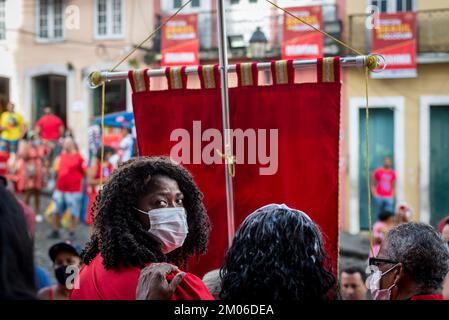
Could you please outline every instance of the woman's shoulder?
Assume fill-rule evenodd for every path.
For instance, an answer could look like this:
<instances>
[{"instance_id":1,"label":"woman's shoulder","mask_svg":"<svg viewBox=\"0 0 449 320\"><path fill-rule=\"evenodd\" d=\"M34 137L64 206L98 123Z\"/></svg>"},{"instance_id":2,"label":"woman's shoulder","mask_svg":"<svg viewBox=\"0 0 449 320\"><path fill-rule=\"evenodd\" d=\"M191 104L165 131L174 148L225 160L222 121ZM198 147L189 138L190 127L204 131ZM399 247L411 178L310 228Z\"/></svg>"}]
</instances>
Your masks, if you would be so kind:
<instances>
[{"instance_id":1,"label":"woman's shoulder","mask_svg":"<svg viewBox=\"0 0 449 320\"><path fill-rule=\"evenodd\" d=\"M92 261L82 267L79 278L80 280L80 284L79 289L73 290L71 299L78 300L134 300L140 269L136 267L123 267L115 269L107 269L103 263L103 259L99 253Z\"/></svg>"},{"instance_id":2,"label":"woman's shoulder","mask_svg":"<svg viewBox=\"0 0 449 320\"><path fill-rule=\"evenodd\" d=\"M37 294L37 298L40 300L49 300L50 298L50 293L55 291L52 284L51 286L45 287L39 290Z\"/></svg>"}]
</instances>

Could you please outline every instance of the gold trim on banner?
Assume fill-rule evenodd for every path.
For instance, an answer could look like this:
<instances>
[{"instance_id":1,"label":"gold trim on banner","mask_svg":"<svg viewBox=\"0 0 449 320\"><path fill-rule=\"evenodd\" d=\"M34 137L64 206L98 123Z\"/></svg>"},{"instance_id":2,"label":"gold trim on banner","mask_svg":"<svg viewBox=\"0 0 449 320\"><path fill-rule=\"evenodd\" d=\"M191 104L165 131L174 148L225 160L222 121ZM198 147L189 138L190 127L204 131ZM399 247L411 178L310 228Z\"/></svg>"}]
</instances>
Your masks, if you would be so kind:
<instances>
[{"instance_id":1,"label":"gold trim on banner","mask_svg":"<svg viewBox=\"0 0 449 320\"><path fill-rule=\"evenodd\" d=\"M170 75L171 85L172 89L179 89L183 88L182 78L181 71L181 67L172 67L170 70Z\"/></svg>"},{"instance_id":2,"label":"gold trim on banner","mask_svg":"<svg viewBox=\"0 0 449 320\"><path fill-rule=\"evenodd\" d=\"M323 73L322 78L323 76L323 82L333 82L335 81L334 66L334 58L324 58L323 61Z\"/></svg>"},{"instance_id":3,"label":"gold trim on banner","mask_svg":"<svg viewBox=\"0 0 449 320\"><path fill-rule=\"evenodd\" d=\"M287 84L288 82L287 62L286 60L275 61L276 79L276 83L279 84Z\"/></svg>"},{"instance_id":4,"label":"gold trim on banner","mask_svg":"<svg viewBox=\"0 0 449 320\"><path fill-rule=\"evenodd\" d=\"M250 63L242 63L241 66L241 72L242 86L249 86L253 85L252 68L252 64Z\"/></svg>"},{"instance_id":5,"label":"gold trim on banner","mask_svg":"<svg viewBox=\"0 0 449 320\"><path fill-rule=\"evenodd\" d=\"M214 70L214 66L212 65L207 65L203 67L203 77L205 85L205 88L209 89L217 87L216 86L215 81Z\"/></svg>"},{"instance_id":6,"label":"gold trim on banner","mask_svg":"<svg viewBox=\"0 0 449 320\"><path fill-rule=\"evenodd\" d=\"M134 84L136 92L141 92L146 91L146 89L144 77L144 70L135 70L137 71L133 71L133 76Z\"/></svg>"}]
</instances>

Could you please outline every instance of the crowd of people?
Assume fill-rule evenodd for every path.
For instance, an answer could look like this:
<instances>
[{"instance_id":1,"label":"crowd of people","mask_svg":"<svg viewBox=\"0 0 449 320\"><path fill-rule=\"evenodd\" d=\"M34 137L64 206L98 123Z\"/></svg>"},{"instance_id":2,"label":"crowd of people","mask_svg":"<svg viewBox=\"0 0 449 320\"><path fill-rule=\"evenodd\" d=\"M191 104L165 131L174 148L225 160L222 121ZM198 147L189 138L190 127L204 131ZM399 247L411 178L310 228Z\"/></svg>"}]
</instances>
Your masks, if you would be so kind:
<instances>
[{"instance_id":1,"label":"crowd of people","mask_svg":"<svg viewBox=\"0 0 449 320\"><path fill-rule=\"evenodd\" d=\"M184 270L189 257L202 255L206 252L209 233L211 228L201 193L190 173L180 165L164 157L136 157L113 170L103 188L99 189L91 208L94 213L91 238L81 253L70 243L57 243L48 251L58 283L36 291L36 273L33 261L33 247L32 234L25 227L26 214L16 197L4 187L0 185L1 207L1 236L10 240L1 244L0 259L11 263L1 265L0 289L1 299L70 299L75 300L96 299L161 299L176 300L193 299L245 301L266 300L276 301L346 299L404 300L443 299L447 287L449 268L449 251L447 235L449 220L443 224L440 233L432 227L422 223L406 222L393 226L384 236L377 255L368 260L369 276L364 269L353 267L342 270L338 281L324 246L320 228L306 213L283 204L268 204L250 213L240 226L219 270L213 270L202 279ZM72 277L75 268L81 267L79 275Z\"/></svg>"},{"instance_id":2,"label":"crowd of people","mask_svg":"<svg viewBox=\"0 0 449 320\"><path fill-rule=\"evenodd\" d=\"M22 115L16 111L13 103L9 102L0 119L0 173L8 179L14 192L22 197L27 206L34 202L33 210L37 222L42 222L44 218L41 198L44 191L50 194L52 199L47 209L48 219L53 229L48 238L55 239L61 238L61 221L64 215L69 216L67 226L69 239L74 239L76 227L80 220L89 225L93 224L89 212L101 180L106 181L112 170L135 155L135 140L129 128L121 128L122 137L119 145L115 148L107 146L104 148L103 165L101 165L101 128L93 123L89 130L89 150L89 155L84 158L81 154L72 131L66 127L62 119L53 113L52 108L48 106L42 109L43 114L37 121L33 129L28 127Z\"/></svg>"},{"instance_id":3,"label":"crowd of people","mask_svg":"<svg viewBox=\"0 0 449 320\"><path fill-rule=\"evenodd\" d=\"M333 299L354 300L436 300L449 299L449 218L442 220L437 230L429 225L412 221L412 209L404 202L394 208L395 174L389 157L384 158L384 165L373 173L373 195L377 205L377 221L373 227L373 247L366 265L344 267L338 277L326 252L320 228L304 211L281 204L268 204L249 213L238 229L219 269L211 270L201 279L192 273L184 272L189 258L206 254L211 227L202 194L191 175L185 168L165 157L133 157L132 148L133 142L130 130L124 127L118 152L110 147L100 148L98 126L89 129L90 154L87 160L81 155L71 131L66 129L63 122L47 107L33 130L28 129L22 116L14 111L14 106L11 102L0 120L1 139L0 152L7 155L0 177L0 238L9 240L0 242L0 299L83 300L156 300L225 300L252 301L329 300ZM51 189L52 207L49 218L52 229L49 239L61 239L49 248L48 256L52 263L56 284L52 283L41 267L34 263L34 237L41 210L40 195L53 176L56 184ZM82 250L73 240L83 210L88 212L84 221L91 226L90 239ZM68 241L62 241L61 229L64 216L67 216ZM29 205L34 196L34 211Z\"/></svg>"}]
</instances>

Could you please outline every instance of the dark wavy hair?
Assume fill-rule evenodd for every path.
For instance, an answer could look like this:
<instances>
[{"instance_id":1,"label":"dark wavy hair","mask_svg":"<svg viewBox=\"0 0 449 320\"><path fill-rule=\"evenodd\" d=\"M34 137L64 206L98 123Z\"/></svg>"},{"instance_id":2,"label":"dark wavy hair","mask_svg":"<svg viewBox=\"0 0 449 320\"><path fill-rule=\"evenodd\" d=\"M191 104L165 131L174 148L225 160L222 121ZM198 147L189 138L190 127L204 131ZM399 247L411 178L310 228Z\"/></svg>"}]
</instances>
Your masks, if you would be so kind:
<instances>
[{"instance_id":1,"label":"dark wavy hair","mask_svg":"<svg viewBox=\"0 0 449 320\"><path fill-rule=\"evenodd\" d=\"M101 191L97 195L91 210L94 223L94 232L82 254L83 263L89 264L100 252L103 259L103 263L106 269L116 269L129 266L141 267L150 262L163 262L168 261L182 267L186 266L188 256L204 254L207 250L207 244L210 227L209 220L203 202L203 196L189 172L180 165L165 157L139 157L127 161L114 171ZM180 190L184 195L184 207L186 211L189 232L183 246L165 255L161 251L160 243L142 226L132 208L136 206L140 198L148 194L152 178L155 174L169 177L178 183Z\"/></svg>"},{"instance_id":2,"label":"dark wavy hair","mask_svg":"<svg viewBox=\"0 0 449 320\"><path fill-rule=\"evenodd\" d=\"M32 300L36 299L36 288L33 252L33 240L30 236L22 207L13 194L6 189L2 182L0 185L0 300Z\"/></svg>"},{"instance_id":3,"label":"dark wavy hair","mask_svg":"<svg viewBox=\"0 0 449 320\"><path fill-rule=\"evenodd\" d=\"M291 209L284 205L268 205L257 210L246 218L236 234L231 247L227 252L223 266L220 272L222 280L222 289L220 295L222 300L257 301L263 300L278 301L313 299L327 299L335 292L336 280L332 272L330 260L324 251L321 233L316 225L307 215L300 211Z\"/></svg>"}]
</instances>

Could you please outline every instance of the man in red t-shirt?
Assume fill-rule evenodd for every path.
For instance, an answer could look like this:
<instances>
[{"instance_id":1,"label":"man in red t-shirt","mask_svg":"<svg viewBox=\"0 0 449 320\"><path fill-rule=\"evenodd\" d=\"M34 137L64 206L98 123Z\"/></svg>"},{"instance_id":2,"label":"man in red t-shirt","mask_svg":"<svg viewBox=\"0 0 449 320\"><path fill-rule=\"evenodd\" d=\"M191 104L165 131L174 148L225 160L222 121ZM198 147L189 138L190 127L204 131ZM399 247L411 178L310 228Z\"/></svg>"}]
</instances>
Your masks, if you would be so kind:
<instances>
[{"instance_id":1,"label":"man in red t-shirt","mask_svg":"<svg viewBox=\"0 0 449 320\"><path fill-rule=\"evenodd\" d=\"M55 171L57 174L56 189L53 195L53 199L55 202L56 211L53 217L53 231L49 237L54 239L59 237L59 231L61 227L61 218L65 211L69 210L71 217L71 221L69 231L71 239L74 237L74 232L77 224L81 209L82 201L82 183L87 167L84 159L80 154L76 145L72 138L65 138L63 145L63 149L60 155L55 161Z\"/></svg>"},{"instance_id":2,"label":"man in red t-shirt","mask_svg":"<svg viewBox=\"0 0 449 320\"><path fill-rule=\"evenodd\" d=\"M390 212L394 212L394 206L395 186L396 176L395 172L392 168L392 163L391 158L387 156L384 159L383 167L376 169L373 174L372 183L373 181L372 190L373 194L378 206L378 214L386 211Z\"/></svg>"},{"instance_id":3,"label":"man in red t-shirt","mask_svg":"<svg viewBox=\"0 0 449 320\"><path fill-rule=\"evenodd\" d=\"M64 131L64 124L62 120L52 112L52 109L48 106L43 109L44 114L37 122L35 126L35 131L37 136L42 140L44 145L48 148L48 158L46 164L47 168L55 156L53 151L58 143L59 139L63 135Z\"/></svg>"},{"instance_id":4,"label":"man in red t-shirt","mask_svg":"<svg viewBox=\"0 0 449 320\"><path fill-rule=\"evenodd\" d=\"M51 108L47 106L44 109L44 114L37 122L35 128L36 133L42 140L56 143L62 135L64 131L64 124L62 120L57 116L53 113Z\"/></svg>"}]
</instances>

